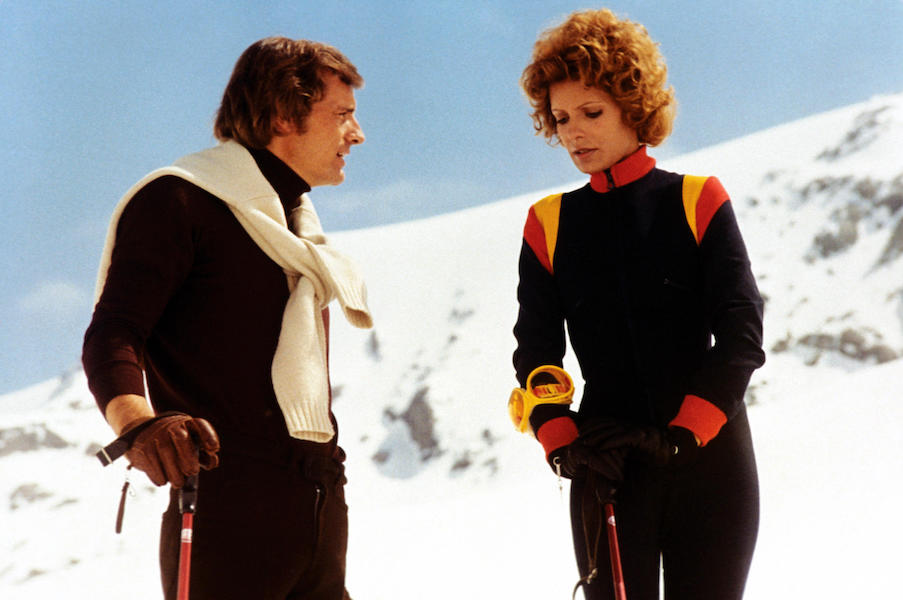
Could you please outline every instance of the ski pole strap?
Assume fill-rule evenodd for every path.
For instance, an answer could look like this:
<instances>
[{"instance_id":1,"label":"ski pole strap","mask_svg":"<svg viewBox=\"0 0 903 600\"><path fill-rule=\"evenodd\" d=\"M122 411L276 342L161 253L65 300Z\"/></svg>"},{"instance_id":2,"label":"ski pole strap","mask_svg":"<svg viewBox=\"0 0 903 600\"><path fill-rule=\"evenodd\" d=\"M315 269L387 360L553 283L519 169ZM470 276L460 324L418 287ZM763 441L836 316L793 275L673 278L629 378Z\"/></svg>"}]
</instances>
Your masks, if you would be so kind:
<instances>
[{"instance_id":1,"label":"ski pole strap","mask_svg":"<svg viewBox=\"0 0 903 600\"><path fill-rule=\"evenodd\" d=\"M123 433L112 442L97 452L96 455L103 466L107 466L126 453L131 447L135 440L141 432L155 422L166 417L182 414L176 411L168 411L155 416L145 421Z\"/></svg>"},{"instance_id":2,"label":"ski pole strap","mask_svg":"<svg viewBox=\"0 0 903 600\"><path fill-rule=\"evenodd\" d=\"M126 498L129 491L130 483L128 472L133 466L129 465L126 470L126 475L121 492L120 501L119 503L115 525L115 533L121 534L124 517Z\"/></svg>"},{"instance_id":3,"label":"ski pole strap","mask_svg":"<svg viewBox=\"0 0 903 600\"><path fill-rule=\"evenodd\" d=\"M595 489L598 479L589 469L583 483L584 487L582 492L581 505L581 516L587 562L586 569L586 575L581 577L574 586L572 594L572 600L576 600L576 595L581 586L589 586L598 577L597 554L603 528L602 518Z\"/></svg>"}]
</instances>

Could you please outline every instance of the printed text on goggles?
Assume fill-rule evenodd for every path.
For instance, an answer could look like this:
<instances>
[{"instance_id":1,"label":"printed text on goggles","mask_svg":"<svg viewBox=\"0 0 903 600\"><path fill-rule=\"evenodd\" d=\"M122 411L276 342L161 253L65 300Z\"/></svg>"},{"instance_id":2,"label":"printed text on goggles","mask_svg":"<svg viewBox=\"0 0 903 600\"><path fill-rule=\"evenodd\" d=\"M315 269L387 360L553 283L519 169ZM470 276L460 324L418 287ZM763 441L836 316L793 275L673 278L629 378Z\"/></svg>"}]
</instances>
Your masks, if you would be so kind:
<instances>
[{"instance_id":1,"label":"printed text on goggles","mask_svg":"<svg viewBox=\"0 0 903 600\"><path fill-rule=\"evenodd\" d=\"M562 368L552 365L543 365L533 370L527 378L526 389L518 388L512 390L508 403L508 409L509 415L516 429L522 433L528 432L533 433L529 423L529 417L537 404L571 404L574 393L574 384L569 374Z\"/></svg>"}]
</instances>

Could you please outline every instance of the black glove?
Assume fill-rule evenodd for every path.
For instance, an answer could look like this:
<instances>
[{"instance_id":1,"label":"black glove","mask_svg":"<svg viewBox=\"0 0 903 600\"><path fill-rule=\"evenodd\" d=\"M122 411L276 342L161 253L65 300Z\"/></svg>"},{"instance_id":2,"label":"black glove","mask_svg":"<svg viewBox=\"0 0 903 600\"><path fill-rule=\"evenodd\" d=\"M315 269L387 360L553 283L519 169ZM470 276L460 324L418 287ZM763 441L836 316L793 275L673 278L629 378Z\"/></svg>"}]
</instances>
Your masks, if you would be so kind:
<instances>
[{"instance_id":1,"label":"black glove","mask_svg":"<svg viewBox=\"0 0 903 600\"><path fill-rule=\"evenodd\" d=\"M670 427L663 429L652 426L639 426L606 417L595 417L587 420L580 428L580 437L586 445L601 451L624 448L637 452L650 463L659 466L688 464L694 460L699 448L693 432L681 427Z\"/></svg>"},{"instance_id":2,"label":"black glove","mask_svg":"<svg viewBox=\"0 0 903 600\"><path fill-rule=\"evenodd\" d=\"M701 448L693 432L685 428L677 426L671 426L664 430L665 436L669 445L668 464L674 466L686 465L691 463L696 460Z\"/></svg>"},{"instance_id":3,"label":"black glove","mask_svg":"<svg viewBox=\"0 0 903 600\"><path fill-rule=\"evenodd\" d=\"M216 467L219 462L217 454L220 448L218 436L210 423L204 419L178 413L159 416L129 425L126 430L141 428L125 455L133 467L145 472L155 485L162 486L168 481L176 488L181 488L184 484L186 476L198 474L200 467L208 470Z\"/></svg>"},{"instance_id":4,"label":"black glove","mask_svg":"<svg viewBox=\"0 0 903 600\"><path fill-rule=\"evenodd\" d=\"M608 481L613 487L623 481L624 464L628 449L624 447L602 445L597 438L598 431L585 423L579 427L579 435L573 442L554 451L548 457L550 465L555 472L566 478L585 477L588 470L593 471L598 477ZM549 407L547 411L551 412L555 408ZM590 424L596 421L591 419ZM537 407L536 411L543 407Z\"/></svg>"},{"instance_id":5,"label":"black glove","mask_svg":"<svg viewBox=\"0 0 903 600\"><path fill-rule=\"evenodd\" d=\"M612 486L616 486L622 482L624 477L624 465L627 454L627 448L598 449L588 445L583 439L578 439L558 451L562 476L572 478L585 476L587 471L592 471L596 476L609 482ZM550 456L554 464L554 458Z\"/></svg>"},{"instance_id":6,"label":"black glove","mask_svg":"<svg viewBox=\"0 0 903 600\"><path fill-rule=\"evenodd\" d=\"M575 418L576 414L570 411L568 405L552 404L539 404L533 410L529 418L531 427L537 433L545 423L554 419L561 417ZM577 474L575 469L572 469L570 464L566 464L565 455L569 446L563 446L550 453L547 457L548 464L556 474L566 478L571 479ZM536 376L541 377L546 374L541 373Z\"/></svg>"}]
</instances>

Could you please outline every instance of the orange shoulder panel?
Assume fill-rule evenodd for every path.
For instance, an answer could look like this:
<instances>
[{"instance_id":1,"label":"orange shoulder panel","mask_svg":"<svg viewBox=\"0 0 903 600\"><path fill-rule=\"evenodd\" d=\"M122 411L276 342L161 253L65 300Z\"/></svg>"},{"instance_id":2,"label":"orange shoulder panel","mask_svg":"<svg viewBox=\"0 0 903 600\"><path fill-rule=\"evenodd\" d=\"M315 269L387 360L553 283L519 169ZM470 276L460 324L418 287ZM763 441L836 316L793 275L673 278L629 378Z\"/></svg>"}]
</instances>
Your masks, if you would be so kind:
<instances>
[{"instance_id":1,"label":"orange shoulder panel","mask_svg":"<svg viewBox=\"0 0 903 600\"><path fill-rule=\"evenodd\" d=\"M561 194L556 194L545 198L531 206L524 229L523 237L538 259L547 271L553 273L553 261L557 239L561 198Z\"/></svg>"},{"instance_id":2,"label":"orange shoulder panel","mask_svg":"<svg viewBox=\"0 0 903 600\"><path fill-rule=\"evenodd\" d=\"M685 175L682 188L683 203L688 224L697 243L701 243L707 228L716 212L724 202L729 200L728 194L716 177L705 177Z\"/></svg>"}]
</instances>

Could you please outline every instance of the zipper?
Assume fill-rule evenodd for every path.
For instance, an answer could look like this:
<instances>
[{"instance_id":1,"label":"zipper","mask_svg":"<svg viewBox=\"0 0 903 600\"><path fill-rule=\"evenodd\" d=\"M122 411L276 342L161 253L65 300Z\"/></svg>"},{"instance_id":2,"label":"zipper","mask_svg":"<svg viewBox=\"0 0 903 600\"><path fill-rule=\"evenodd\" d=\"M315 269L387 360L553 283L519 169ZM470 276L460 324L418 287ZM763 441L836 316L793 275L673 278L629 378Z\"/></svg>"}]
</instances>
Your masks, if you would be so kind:
<instances>
[{"instance_id":1,"label":"zipper","mask_svg":"<svg viewBox=\"0 0 903 600\"><path fill-rule=\"evenodd\" d=\"M561 469L561 460L560 456L555 456L553 459L554 468L557 475L557 480L559 491L560 498L561 498L563 502L563 489Z\"/></svg>"},{"instance_id":2,"label":"zipper","mask_svg":"<svg viewBox=\"0 0 903 600\"><path fill-rule=\"evenodd\" d=\"M610 168L604 170L606 177L609 191L615 189L616 185Z\"/></svg>"},{"instance_id":3,"label":"zipper","mask_svg":"<svg viewBox=\"0 0 903 600\"><path fill-rule=\"evenodd\" d=\"M314 522L314 548L317 546L320 534L320 515L325 493L323 486L318 483L314 487L315 495L314 510L313 514Z\"/></svg>"}]
</instances>

